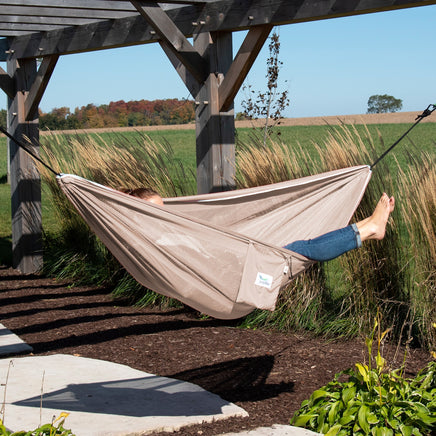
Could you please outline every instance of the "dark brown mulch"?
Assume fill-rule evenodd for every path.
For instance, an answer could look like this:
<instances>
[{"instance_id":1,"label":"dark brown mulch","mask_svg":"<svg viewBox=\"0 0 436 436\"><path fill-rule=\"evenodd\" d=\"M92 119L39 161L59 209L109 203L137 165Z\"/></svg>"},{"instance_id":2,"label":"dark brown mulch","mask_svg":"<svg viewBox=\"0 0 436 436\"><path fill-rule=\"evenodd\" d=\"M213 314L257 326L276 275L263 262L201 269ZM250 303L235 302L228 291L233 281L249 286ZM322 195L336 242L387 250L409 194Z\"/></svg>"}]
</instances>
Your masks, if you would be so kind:
<instances>
[{"instance_id":1,"label":"dark brown mulch","mask_svg":"<svg viewBox=\"0 0 436 436\"><path fill-rule=\"evenodd\" d=\"M203 425L184 428L175 434L206 436L275 424L288 424L293 413L313 391L329 382L336 373L366 359L366 349L361 339L331 342L298 334L286 334L268 331L242 329L234 322L198 318L196 314L188 309L172 309L164 312L147 308L141 309L112 301L109 289L94 287L72 287L54 280L37 276L24 276L9 268L0 267L0 322L33 347L35 355L60 354L71 354L111 361L153 374L185 380L196 384L245 409L250 414L248 418L234 418ZM432 358L424 350L414 349L409 352L407 362L407 375L412 376ZM400 366L404 351L393 346L387 346L383 353L394 366ZM398 357L397 363L392 359L396 353Z\"/></svg>"}]
</instances>

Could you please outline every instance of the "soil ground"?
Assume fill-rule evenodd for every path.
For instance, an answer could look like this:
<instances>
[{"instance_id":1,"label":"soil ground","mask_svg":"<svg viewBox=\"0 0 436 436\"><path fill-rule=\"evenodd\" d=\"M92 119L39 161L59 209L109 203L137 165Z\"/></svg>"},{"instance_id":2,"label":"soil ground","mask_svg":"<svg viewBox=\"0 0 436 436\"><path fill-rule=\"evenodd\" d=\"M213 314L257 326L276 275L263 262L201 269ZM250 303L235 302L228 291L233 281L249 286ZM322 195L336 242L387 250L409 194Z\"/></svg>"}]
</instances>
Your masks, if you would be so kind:
<instances>
[{"instance_id":1,"label":"soil ground","mask_svg":"<svg viewBox=\"0 0 436 436\"><path fill-rule=\"evenodd\" d=\"M209 436L276 424L288 424L292 415L313 391L331 381L335 373L367 360L364 338L347 341L331 341L300 334L238 328L237 322L201 319L190 308L163 310L132 307L122 301L114 301L110 295L110 289L99 287L77 286L36 275L21 275L16 270L3 266L0 270L0 322L34 348L34 355L69 354L111 361L153 374L180 379L194 383L245 409L249 414L249 418L234 418L198 426L187 427L173 434L187 436ZM407 353L406 375L412 376L432 359L428 353L420 349L412 349ZM400 366L404 356L404 348L388 343L382 352L394 369Z\"/></svg>"}]
</instances>

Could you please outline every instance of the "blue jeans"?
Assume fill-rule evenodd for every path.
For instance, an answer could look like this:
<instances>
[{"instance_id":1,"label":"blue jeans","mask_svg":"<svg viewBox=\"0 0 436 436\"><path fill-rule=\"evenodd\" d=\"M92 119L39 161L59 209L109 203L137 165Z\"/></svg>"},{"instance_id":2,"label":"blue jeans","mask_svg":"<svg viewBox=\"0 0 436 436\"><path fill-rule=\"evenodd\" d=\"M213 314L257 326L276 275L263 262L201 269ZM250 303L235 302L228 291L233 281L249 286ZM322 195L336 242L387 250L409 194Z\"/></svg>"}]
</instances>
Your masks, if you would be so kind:
<instances>
[{"instance_id":1,"label":"blue jeans","mask_svg":"<svg viewBox=\"0 0 436 436\"><path fill-rule=\"evenodd\" d=\"M359 232L355 223L348 226L337 230L335 230L313 239L295 241L285 246L284 248L295 252L315 261L326 261L331 260L355 248L360 248L362 244Z\"/></svg>"}]
</instances>

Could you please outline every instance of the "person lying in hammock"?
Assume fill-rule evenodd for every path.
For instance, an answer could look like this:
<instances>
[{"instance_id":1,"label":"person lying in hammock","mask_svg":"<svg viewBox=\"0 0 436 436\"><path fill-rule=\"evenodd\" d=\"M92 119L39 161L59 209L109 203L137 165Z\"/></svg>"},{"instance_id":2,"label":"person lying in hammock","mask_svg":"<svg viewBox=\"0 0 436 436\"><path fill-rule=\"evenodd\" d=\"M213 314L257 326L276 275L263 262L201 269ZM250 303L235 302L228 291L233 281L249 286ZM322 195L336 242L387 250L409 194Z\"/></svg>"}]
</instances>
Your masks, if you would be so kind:
<instances>
[{"instance_id":1,"label":"person lying in hammock","mask_svg":"<svg viewBox=\"0 0 436 436\"><path fill-rule=\"evenodd\" d=\"M363 242L369 240L380 240L384 238L386 226L390 215L393 211L395 206L395 202L394 197L390 197L384 192L371 216L363 220L340 229L332 231L315 238L306 240L297 240L283 247L284 248L302 255L312 260L321 262L331 260L353 249L360 248ZM138 188L133 190L122 190L127 194L138 197L161 206L165 205L159 193L149 188Z\"/></svg>"},{"instance_id":2,"label":"person lying in hammock","mask_svg":"<svg viewBox=\"0 0 436 436\"><path fill-rule=\"evenodd\" d=\"M165 206L163 200L160 194L154 190L150 188L144 187L133 189L123 188L119 188L120 191L132 196L137 197L156 204L161 206Z\"/></svg>"}]
</instances>

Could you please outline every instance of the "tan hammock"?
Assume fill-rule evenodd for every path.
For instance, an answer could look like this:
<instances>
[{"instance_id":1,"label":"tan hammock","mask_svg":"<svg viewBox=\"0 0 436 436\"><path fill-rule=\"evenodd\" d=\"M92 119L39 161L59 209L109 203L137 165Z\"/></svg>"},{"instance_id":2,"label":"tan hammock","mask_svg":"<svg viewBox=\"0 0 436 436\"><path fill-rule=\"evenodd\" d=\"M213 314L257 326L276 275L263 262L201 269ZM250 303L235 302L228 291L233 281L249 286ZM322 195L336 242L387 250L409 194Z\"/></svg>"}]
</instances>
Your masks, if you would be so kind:
<instances>
[{"instance_id":1,"label":"tan hammock","mask_svg":"<svg viewBox=\"0 0 436 436\"><path fill-rule=\"evenodd\" d=\"M359 203L371 176L369 166L358 166L265 186L226 192L165 199L164 208L73 175L61 175L57 177L60 187L95 233L130 274L142 285L164 295L175 298L205 314L224 319L240 318L256 308L274 310L279 290L313 262L281 247L295 240L312 238L347 225Z\"/></svg>"}]
</instances>

